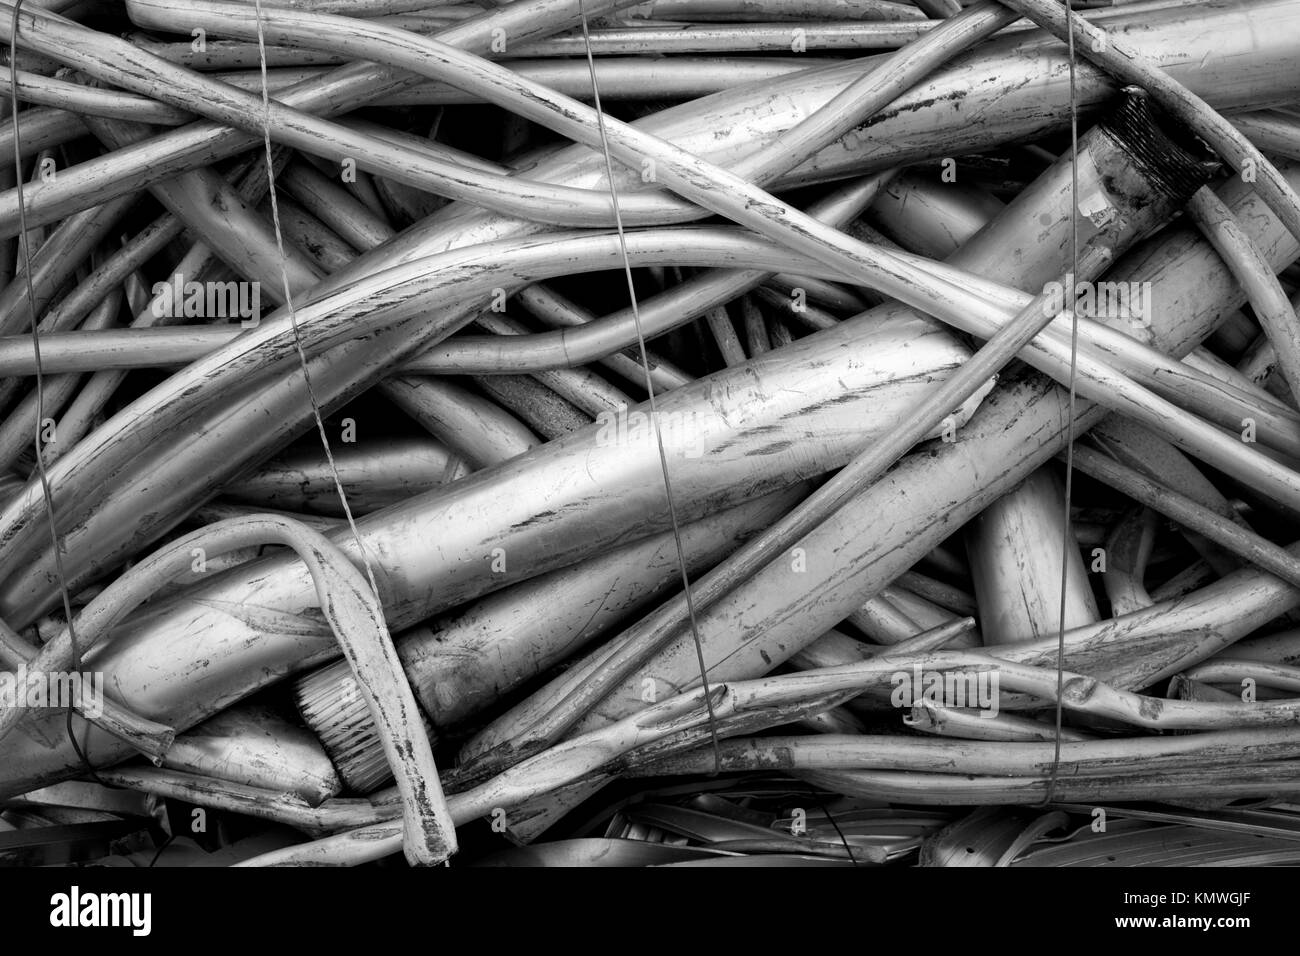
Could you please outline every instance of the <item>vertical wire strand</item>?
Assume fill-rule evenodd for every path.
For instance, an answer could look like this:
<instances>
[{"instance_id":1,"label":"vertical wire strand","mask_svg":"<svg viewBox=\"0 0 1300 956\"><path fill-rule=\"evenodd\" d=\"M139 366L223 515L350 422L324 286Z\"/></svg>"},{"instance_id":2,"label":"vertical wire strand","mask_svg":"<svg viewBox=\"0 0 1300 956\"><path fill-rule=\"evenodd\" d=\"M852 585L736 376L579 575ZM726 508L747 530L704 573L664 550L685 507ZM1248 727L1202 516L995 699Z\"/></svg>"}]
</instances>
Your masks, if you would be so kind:
<instances>
[{"instance_id":1,"label":"vertical wire strand","mask_svg":"<svg viewBox=\"0 0 1300 956\"><path fill-rule=\"evenodd\" d=\"M263 135L269 190L269 199L276 242L285 304L290 321L295 346L314 419L335 488L377 604L382 612L382 601L370 558L358 530L340 478L310 374L293 303L278 207L274 159L271 135L271 117L267 61L264 37L261 0L254 0L263 105Z\"/></svg>"},{"instance_id":2,"label":"vertical wire strand","mask_svg":"<svg viewBox=\"0 0 1300 956\"><path fill-rule=\"evenodd\" d=\"M721 759L713 703L694 602L687 571L682 540L660 425L646 342L642 326L619 202L613 162L608 142L586 12L583 0L578 0L578 8L592 88L594 105L617 232L621 250L626 281L650 407L650 413L667 501L668 510L697 658L707 712L716 773L721 771Z\"/></svg>"},{"instance_id":3,"label":"vertical wire strand","mask_svg":"<svg viewBox=\"0 0 1300 956\"><path fill-rule=\"evenodd\" d=\"M846 851L851 862L855 868L860 868L861 864L852 846L827 805L815 787L810 784L806 784L809 792L835 831Z\"/></svg>"},{"instance_id":4,"label":"vertical wire strand","mask_svg":"<svg viewBox=\"0 0 1300 956\"><path fill-rule=\"evenodd\" d=\"M1074 30L1067 31L1068 41L1071 148L1071 200L1070 221L1071 271L1067 299L1069 303L1071 328L1067 413L1067 439L1063 504L1060 594L1056 664L1056 698L1054 712L1054 752L1043 803L1050 804L1054 796L1061 756L1063 710L1062 704L1068 571L1071 546L1071 508L1073 487L1078 329L1077 303L1075 297L1079 263L1078 238L1078 122ZM1073 0L1066 0L1067 23L1073 17Z\"/></svg>"},{"instance_id":5,"label":"vertical wire strand","mask_svg":"<svg viewBox=\"0 0 1300 956\"><path fill-rule=\"evenodd\" d=\"M43 453L41 435L44 419L44 380L40 344L39 325L32 273L32 257L26 220L19 123L19 107L17 57L20 12L23 0L16 0L11 18L10 69L10 101L13 129L14 158L18 184L17 205L19 224L19 241L23 262L23 269L31 321L31 338L34 356L36 411L35 417L34 454L53 547L54 564L69 635L72 673L80 673L82 667L81 650L76 634L68 586L54 511L53 497ZM78 758L93 779L102 783L77 739L73 726L74 702L70 699L66 705L65 727L68 738Z\"/></svg>"}]
</instances>

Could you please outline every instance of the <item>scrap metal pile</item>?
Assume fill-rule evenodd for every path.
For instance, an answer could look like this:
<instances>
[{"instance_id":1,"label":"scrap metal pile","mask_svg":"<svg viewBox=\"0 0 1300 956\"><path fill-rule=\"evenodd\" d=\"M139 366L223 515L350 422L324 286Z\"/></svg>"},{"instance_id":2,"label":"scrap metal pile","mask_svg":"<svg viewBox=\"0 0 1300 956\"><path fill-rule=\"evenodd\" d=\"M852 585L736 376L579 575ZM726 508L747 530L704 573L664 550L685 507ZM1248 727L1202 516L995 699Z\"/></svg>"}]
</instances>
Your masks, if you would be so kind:
<instances>
[{"instance_id":1,"label":"scrap metal pile","mask_svg":"<svg viewBox=\"0 0 1300 956\"><path fill-rule=\"evenodd\" d=\"M0 863L99 865L1112 865L1300 862L1300 528L1300 0L182 0L0 1L6 111L0 141Z\"/></svg>"}]
</instances>

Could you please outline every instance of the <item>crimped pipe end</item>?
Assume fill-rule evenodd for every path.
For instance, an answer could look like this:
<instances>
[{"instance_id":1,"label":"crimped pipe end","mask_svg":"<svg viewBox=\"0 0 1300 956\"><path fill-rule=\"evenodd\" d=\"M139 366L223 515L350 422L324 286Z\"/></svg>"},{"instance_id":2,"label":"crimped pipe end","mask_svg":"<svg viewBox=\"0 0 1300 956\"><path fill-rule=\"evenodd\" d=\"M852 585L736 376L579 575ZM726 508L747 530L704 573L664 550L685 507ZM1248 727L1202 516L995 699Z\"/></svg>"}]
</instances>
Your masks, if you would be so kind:
<instances>
[{"instance_id":1,"label":"crimped pipe end","mask_svg":"<svg viewBox=\"0 0 1300 956\"><path fill-rule=\"evenodd\" d=\"M370 793L393 778L379 734L346 660L341 660L299 678L295 683L293 691L296 704L304 721L316 734L348 790L360 794ZM433 729L425 716L420 714L432 743L437 744Z\"/></svg>"},{"instance_id":2,"label":"crimped pipe end","mask_svg":"<svg viewBox=\"0 0 1300 956\"><path fill-rule=\"evenodd\" d=\"M1164 192L1180 206L1221 169L1222 165L1210 147L1181 122L1153 102L1145 90L1135 85L1123 88L1121 103L1101 121L1098 127L1112 138L1156 188Z\"/></svg>"}]
</instances>

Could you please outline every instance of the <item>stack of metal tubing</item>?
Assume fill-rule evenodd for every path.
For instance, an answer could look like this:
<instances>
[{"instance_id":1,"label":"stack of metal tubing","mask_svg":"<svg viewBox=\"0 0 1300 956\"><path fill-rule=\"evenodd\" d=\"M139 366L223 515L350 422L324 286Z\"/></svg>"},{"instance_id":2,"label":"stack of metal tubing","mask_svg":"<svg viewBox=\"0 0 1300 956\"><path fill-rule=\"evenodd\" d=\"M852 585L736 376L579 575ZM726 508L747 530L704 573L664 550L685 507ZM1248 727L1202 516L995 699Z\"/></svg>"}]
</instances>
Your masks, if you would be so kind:
<instances>
[{"instance_id":1,"label":"stack of metal tubing","mask_svg":"<svg viewBox=\"0 0 1300 956\"><path fill-rule=\"evenodd\" d=\"M490 0L0 0L6 108L0 150L0 863L270 864L699 865L1054 865L1298 862L1300 854L1300 459L1300 0ZM177 807L239 822L215 838Z\"/></svg>"}]
</instances>

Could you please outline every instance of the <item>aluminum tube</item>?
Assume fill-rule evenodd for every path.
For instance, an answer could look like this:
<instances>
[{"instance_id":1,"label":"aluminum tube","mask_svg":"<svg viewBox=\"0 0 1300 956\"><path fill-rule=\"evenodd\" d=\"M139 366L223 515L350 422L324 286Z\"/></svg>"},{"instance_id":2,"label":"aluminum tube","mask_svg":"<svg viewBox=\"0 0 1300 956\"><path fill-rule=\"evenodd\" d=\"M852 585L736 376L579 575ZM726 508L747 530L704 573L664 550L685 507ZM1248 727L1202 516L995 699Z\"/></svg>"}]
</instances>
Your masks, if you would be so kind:
<instances>
[{"instance_id":1,"label":"aluminum tube","mask_svg":"<svg viewBox=\"0 0 1300 956\"><path fill-rule=\"evenodd\" d=\"M318 739L304 728L291 724L269 708L255 705L242 705L227 710L178 737L163 759L163 767L263 788L279 793L293 793L313 806L343 791L339 777Z\"/></svg>"},{"instance_id":2,"label":"aluminum tube","mask_svg":"<svg viewBox=\"0 0 1300 956\"><path fill-rule=\"evenodd\" d=\"M333 460L353 514L364 514L395 504L438 485L455 481L471 472L466 463L441 443L431 438L369 438L362 436L355 442L338 444L333 451ZM234 502L336 517L344 516L333 473L320 448L311 448L282 455L245 477L226 486L225 497Z\"/></svg>"},{"instance_id":3,"label":"aluminum tube","mask_svg":"<svg viewBox=\"0 0 1300 956\"><path fill-rule=\"evenodd\" d=\"M676 544L671 533L663 533L492 594L486 598L398 635L397 648L414 691L436 728L455 727L523 683L571 656L629 615L681 584ZM318 733L350 788L359 789L359 778L376 787L390 777L373 721L350 689L348 664L341 660L297 681L294 692L305 720ZM687 572L696 572L717 562L757 530L780 517L807 489L798 485L687 525L681 531Z\"/></svg>"},{"instance_id":4,"label":"aluminum tube","mask_svg":"<svg viewBox=\"0 0 1300 956\"><path fill-rule=\"evenodd\" d=\"M387 380L379 387L387 397L466 461L473 471L508 460L539 444L538 438L517 418L493 402L451 381L440 378L411 378L399 376Z\"/></svg>"}]
</instances>

